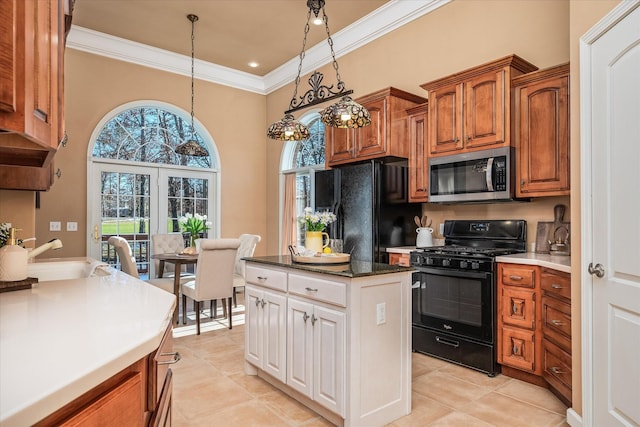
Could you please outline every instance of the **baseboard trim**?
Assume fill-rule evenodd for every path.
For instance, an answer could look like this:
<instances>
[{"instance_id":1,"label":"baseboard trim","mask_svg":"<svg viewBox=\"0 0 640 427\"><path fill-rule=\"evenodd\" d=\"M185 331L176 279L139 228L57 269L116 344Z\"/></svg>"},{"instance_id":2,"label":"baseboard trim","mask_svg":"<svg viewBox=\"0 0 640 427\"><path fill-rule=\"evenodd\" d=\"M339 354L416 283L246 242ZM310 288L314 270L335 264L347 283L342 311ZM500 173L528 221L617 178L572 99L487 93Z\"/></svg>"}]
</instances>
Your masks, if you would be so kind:
<instances>
[{"instance_id":1,"label":"baseboard trim","mask_svg":"<svg viewBox=\"0 0 640 427\"><path fill-rule=\"evenodd\" d=\"M574 411L573 408L568 408L566 414L566 420L568 424L572 427L582 427L582 420L581 416Z\"/></svg>"}]
</instances>

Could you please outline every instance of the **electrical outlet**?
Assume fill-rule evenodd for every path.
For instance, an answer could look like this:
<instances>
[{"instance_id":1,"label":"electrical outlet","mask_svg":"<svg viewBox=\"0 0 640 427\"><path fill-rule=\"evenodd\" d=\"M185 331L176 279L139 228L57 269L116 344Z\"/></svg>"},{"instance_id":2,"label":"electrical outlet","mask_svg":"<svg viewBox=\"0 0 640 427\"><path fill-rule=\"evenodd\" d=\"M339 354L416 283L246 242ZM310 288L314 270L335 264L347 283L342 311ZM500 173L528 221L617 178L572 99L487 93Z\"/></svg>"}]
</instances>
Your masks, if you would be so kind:
<instances>
[{"instance_id":1,"label":"electrical outlet","mask_svg":"<svg viewBox=\"0 0 640 427\"><path fill-rule=\"evenodd\" d=\"M386 303L383 302L376 305L376 311L377 325L380 325L386 323Z\"/></svg>"},{"instance_id":2,"label":"electrical outlet","mask_svg":"<svg viewBox=\"0 0 640 427\"><path fill-rule=\"evenodd\" d=\"M77 222L67 222L66 225L66 230L69 231L76 231L78 230L78 226Z\"/></svg>"},{"instance_id":3,"label":"electrical outlet","mask_svg":"<svg viewBox=\"0 0 640 427\"><path fill-rule=\"evenodd\" d=\"M50 223L49 230L52 231L61 231L61 222L59 221L51 221Z\"/></svg>"}]
</instances>

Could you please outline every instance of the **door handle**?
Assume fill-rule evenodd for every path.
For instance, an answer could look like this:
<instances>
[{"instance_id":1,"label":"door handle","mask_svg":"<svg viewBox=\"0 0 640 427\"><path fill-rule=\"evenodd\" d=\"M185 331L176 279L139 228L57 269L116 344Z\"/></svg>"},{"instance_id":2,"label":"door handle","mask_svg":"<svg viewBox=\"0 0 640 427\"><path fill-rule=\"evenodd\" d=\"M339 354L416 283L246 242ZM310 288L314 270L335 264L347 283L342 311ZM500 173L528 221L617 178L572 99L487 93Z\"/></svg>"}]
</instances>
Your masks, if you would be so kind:
<instances>
[{"instance_id":1,"label":"door handle","mask_svg":"<svg viewBox=\"0 0 640 427\"><path fill-rule=\"evenodd\" d=\"M589 274L594 275L600 278L604 277L605 273L604 267L599 263L597 263L594 268L593 263L589 263L588 270Z\"/></svg>"},{"instance_id":2,"label":"door handle","mask_svg":"<svg viewBox=\"0 0 640 427\"><path fill-rule=\"evenodd\" d=\"M99 232L98 225L95 225L94 227L93 234L93 238L95 242L98 242L99 240Z\"/></svg>"}]
</instances>

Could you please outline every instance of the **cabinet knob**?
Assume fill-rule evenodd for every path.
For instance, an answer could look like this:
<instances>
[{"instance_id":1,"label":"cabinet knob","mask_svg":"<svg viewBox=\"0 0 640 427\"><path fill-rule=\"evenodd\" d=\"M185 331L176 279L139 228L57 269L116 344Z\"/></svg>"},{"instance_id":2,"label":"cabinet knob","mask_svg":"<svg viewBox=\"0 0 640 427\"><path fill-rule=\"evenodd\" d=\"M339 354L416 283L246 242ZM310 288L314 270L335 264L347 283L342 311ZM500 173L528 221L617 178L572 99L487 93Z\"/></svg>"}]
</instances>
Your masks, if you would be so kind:
<instances>
[{"instance_id":1,"label":"cabinet knob","mask_svg":"<svg viewBox=\"0 0 640 427\"><path fill-rule=\"evenodd\" d=\"M466 140L468 143L471 139L471 136L470 135L466 135Z\"/></svg>"},{"instance_id":2,"label":"cabinet knob","mask_svg":"<svg viewBox=\"0 0 640 427\"><path fill-rule=\"evenodd\" d=\"M260 304L260 299L256 299L255 304L257 308Z\"/></svg>"},{"instance_id":3,"label":"cabinet knob","mask_svg":"<svg viewBox=\"0 0 640 427\"><path fill-rule=\"evenodd\" d=\"M261 301L261 306L263 309L266 304L266 302L263 298Z\"/></svg>"},{"instance_id":4,"label":"cabinet knob","mask_svg":"<svg viewBox=\"0 0 640 427\"><path fill-rule=\"evenodd\" d=\"M311 319L312 325L315 325L316 320L317 322L317 317L316 319L315 315L312 314Z\"/></svg>"},{"instance_id":5,"label":"cabinet knob","mask_svg":"<svg viewBox=\"0 0 640 427\"><path fill-rule=\"evenodd\" d=\"M306 323L306 322L309 317L307 313L305 312L304 311L303 318L304 322Z\"/></svg>"}]
</instances>

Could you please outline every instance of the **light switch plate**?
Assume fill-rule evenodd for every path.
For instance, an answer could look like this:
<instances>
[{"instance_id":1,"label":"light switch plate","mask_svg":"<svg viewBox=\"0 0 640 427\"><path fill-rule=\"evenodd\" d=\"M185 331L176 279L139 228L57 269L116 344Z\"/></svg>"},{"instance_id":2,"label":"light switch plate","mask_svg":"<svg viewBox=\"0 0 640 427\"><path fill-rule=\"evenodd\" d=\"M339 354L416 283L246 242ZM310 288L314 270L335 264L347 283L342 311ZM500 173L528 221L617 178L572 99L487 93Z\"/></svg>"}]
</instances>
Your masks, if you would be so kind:
<instances>
[{"instance_id":1,"label":"light switch plate","mask_svg":"<svg viewBox=\"0 0 640 427\"><path fill-rule=\"evenodd\" d=\"M51 221L50 223L49 230L52 231L61 231L61 222L59 221Z\"/></svg>"},{"instance_id":2,"label":"light switch plate","mask_svg":"<svg viewBox=\"0 0 640 427\"><path fill-rule=\"evenodd\" d=\"M380 325L386 323L386 303L382 302L384 303L381 303L377 304L376 309L376 315L377 323L375 324Z\"/></svg>"},{"instance_id":3,"label":"light switch plate","mask_svg":"<svg viewBox=\"0 0 640 427\"><path fill-rule=\"evenodd\" d=\"M67 222L66 225L66 230L69 231L76 231L78 230L78 226L77 222Z\"/></svg>"}]
</instances>

